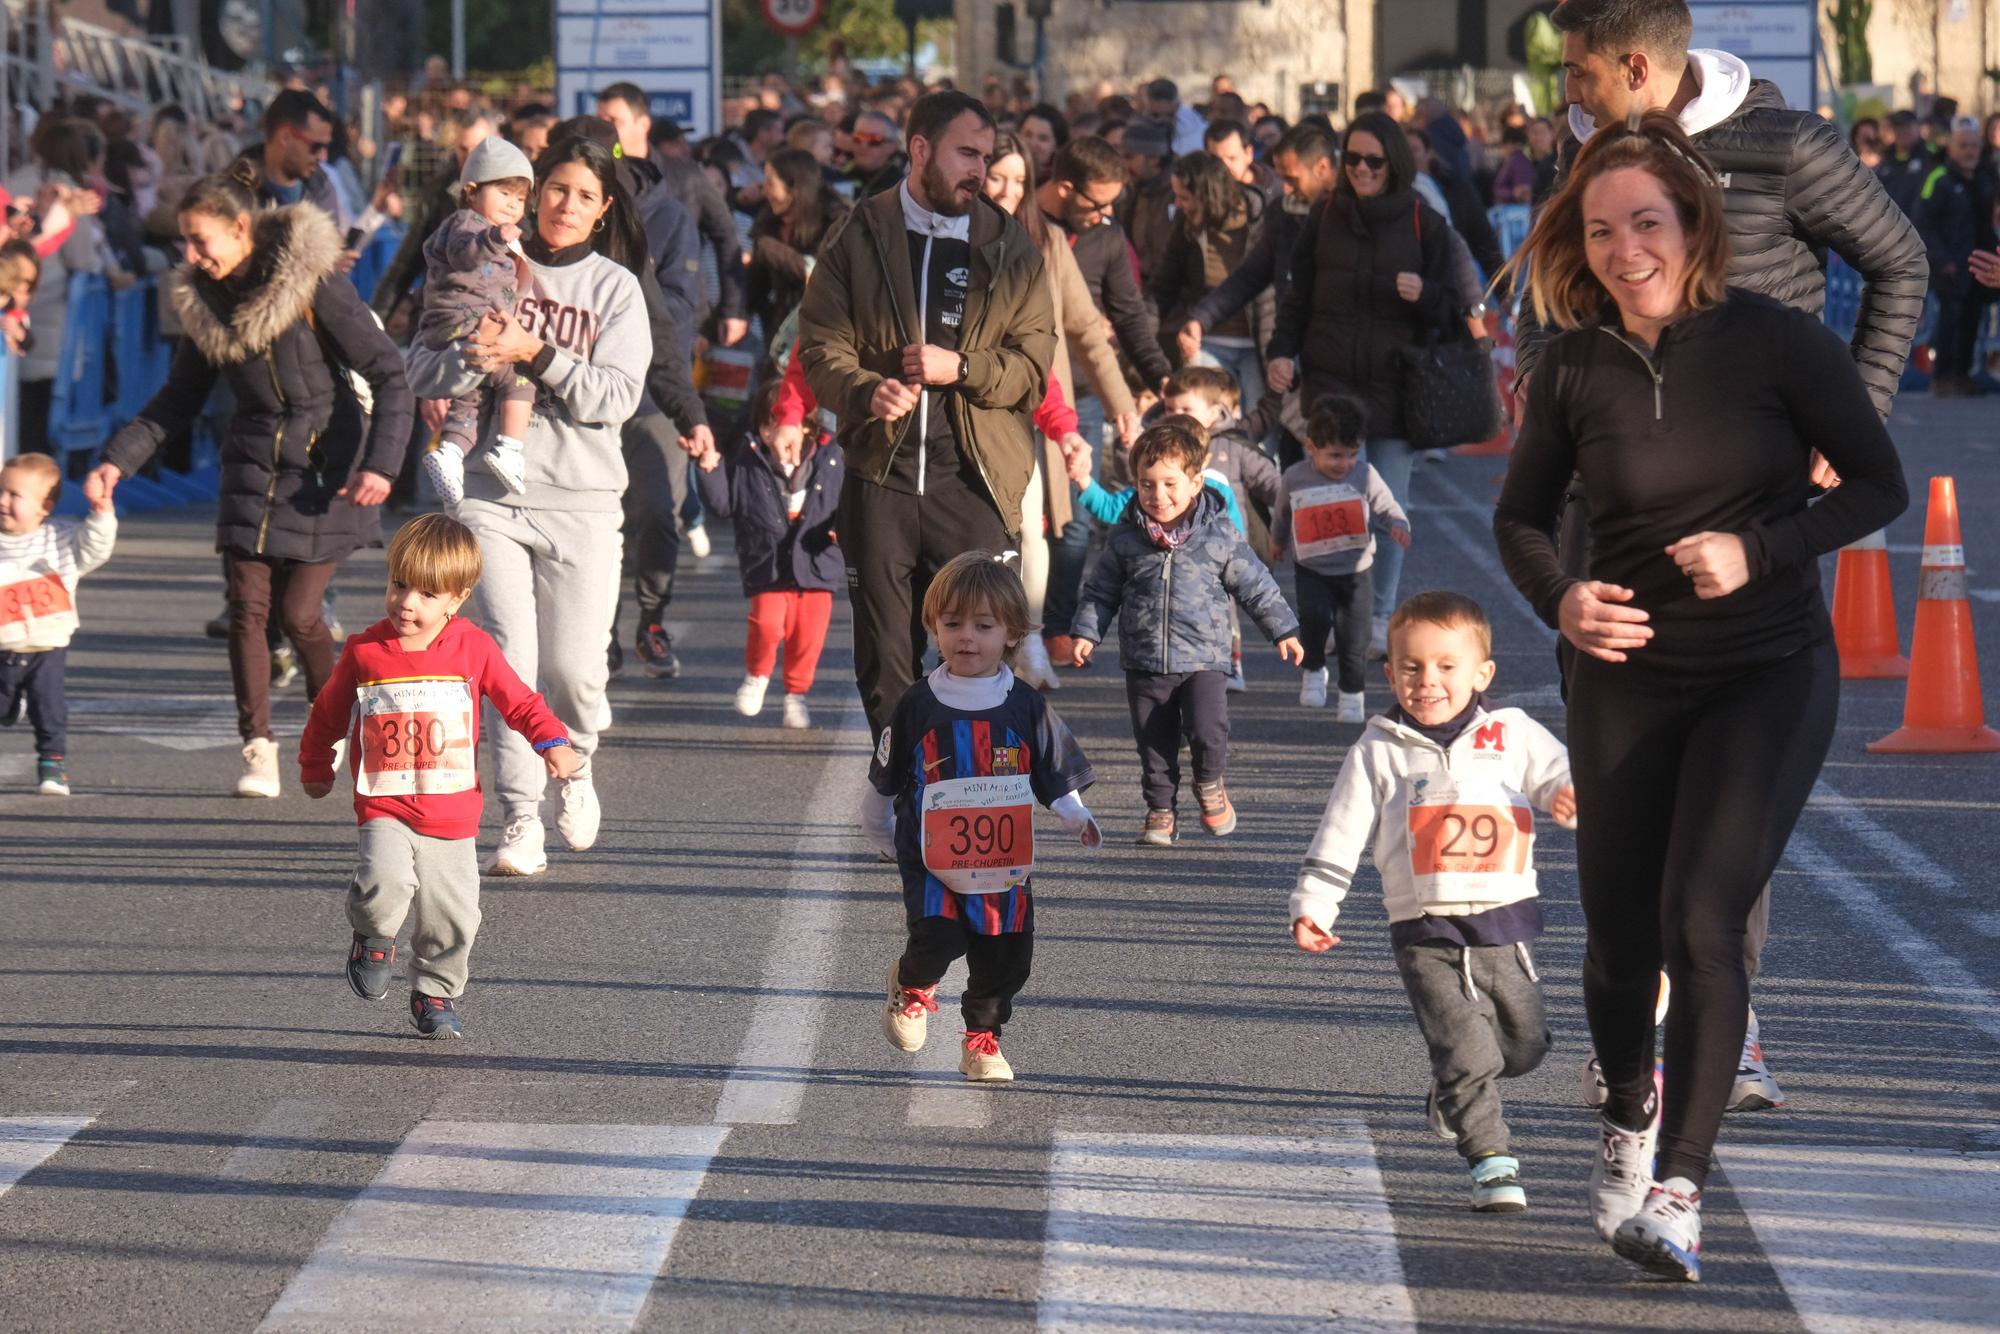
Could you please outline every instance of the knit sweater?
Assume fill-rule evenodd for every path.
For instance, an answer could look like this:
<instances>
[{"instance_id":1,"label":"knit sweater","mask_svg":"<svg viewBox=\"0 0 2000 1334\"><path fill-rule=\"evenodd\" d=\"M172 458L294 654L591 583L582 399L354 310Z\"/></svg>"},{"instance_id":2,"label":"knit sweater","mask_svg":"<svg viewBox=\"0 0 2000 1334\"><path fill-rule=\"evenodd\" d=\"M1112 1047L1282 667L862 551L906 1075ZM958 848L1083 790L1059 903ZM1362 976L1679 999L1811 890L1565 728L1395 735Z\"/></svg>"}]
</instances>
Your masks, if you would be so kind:
<instances>
[{"instance_id":1,"label":"knit sweater","mask_svg":"<svg viewBox=\"0 0 2000 1334\"><path fill-rule=\"evenodd\" d=\"M103 565L112 552L117 526L113 513L93 513L83 520L53 519L20 536L0 535L0 651L15 653L43 652L67 647L78 625L74 598L79 579Z\"/></svg>"},{"instance_id":2,"label":"knit sweater","mask_svg":"<svg viewBox=\"0 0 2000 1334\"><path fill-rule=\"evenodd\" d=\"M539 695L521 681L488 634L462 617L449 620L428 649L406 652L389 621L381 621L347 640L330 679L316 697L298 750L302 783L332 782L335 740L346 738L357 823L393 818L422 836L463 840L476 836L483 804L476 770L482 698L492 703L502 720L538 746L567 739L567 731Z\"/></svg>"},{"instance_id":3,"label":"knit sweater","mask_svg":"<svg viewBox=\"0 0 2000 1334\"><path fill-rule=\"evenodd\" d=\"M538 385L534 414L524 444L527 490L515 497L485 468L467 469L467 497L497 501L525 509L617 513L627 481L619 427L636 413L652 354L652 338L639 281L631 272L602 255L577 246L553 255L549 264L535 260L538 247L529 246L528 286L521 292L515 314L524 329L545 343L544 352L522 371ZM457 398L476 391L486 375L467 364L463 343L432 349L418 344L408 350L409 379L419 398Z\"/></svg>"}]
</instances>

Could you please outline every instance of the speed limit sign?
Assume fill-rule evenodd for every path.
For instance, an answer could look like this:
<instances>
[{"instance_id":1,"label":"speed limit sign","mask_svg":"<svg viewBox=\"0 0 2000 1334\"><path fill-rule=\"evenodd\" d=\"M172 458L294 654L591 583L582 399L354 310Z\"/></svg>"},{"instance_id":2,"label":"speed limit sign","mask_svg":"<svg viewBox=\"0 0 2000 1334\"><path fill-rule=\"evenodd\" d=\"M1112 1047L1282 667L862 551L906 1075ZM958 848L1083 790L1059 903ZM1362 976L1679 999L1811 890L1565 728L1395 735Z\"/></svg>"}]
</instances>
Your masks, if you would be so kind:
<instances>
[{"instance_id":1,"label":"speed limit sign","mask_svg":"<svg viewBox=\"0 0 2000 1334\"><path fill-rule=\"evenodd\" d=\"M798 36L812 29L822 20L824 13L824 0L762 0L762 13L768 25L779 33L789 36Z\"/></svg>"}]
</instances>

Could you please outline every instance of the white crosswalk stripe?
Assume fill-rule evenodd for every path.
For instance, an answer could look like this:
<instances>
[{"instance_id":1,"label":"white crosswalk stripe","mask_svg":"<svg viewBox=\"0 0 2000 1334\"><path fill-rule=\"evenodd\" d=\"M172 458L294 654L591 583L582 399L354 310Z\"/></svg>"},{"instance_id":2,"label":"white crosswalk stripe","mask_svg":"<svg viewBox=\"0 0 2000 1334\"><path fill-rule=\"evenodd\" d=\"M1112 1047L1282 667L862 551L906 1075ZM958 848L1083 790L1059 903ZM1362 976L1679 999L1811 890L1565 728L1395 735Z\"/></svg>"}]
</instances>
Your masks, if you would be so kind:
<instances>
[{"instance_id":1,"label":"white crosswalk stripe","mask_svg":"<svg viewBox=\"0 0 2000 1334\"><path fill-rule=\"evenodd\" d=\"M368 1188L342 1213L269 1312L263 1330L369 1329L480 1330L500 1327L623 1330L636 1322L683 1218L728 1130L723 1127L426 1121L407 1136Z\"/></svg>"},{"instance_id":2,"label":"white crosswalk stripe","mask_svg":"<svg viewBox=\"0 0 2000 1334\"><path fill-rule=\"evenodd\" d=\"M1886 1328L1920 1334L1964 1334L1993 1330L2000 1307L2000 1154L1901 1148L1731 1144L1721 1157L1728 1180L1799 1316L1811 1334L1873 1334Z\"/></svg>"},{"instance_id":3,"label":"white crosswalk stripe","mask_svg":"<svg viewBox=\"0 0 2000 1334\"><path fill-rule=\"evenodd\" d=\"M1297 1331L1335 1329L1373 1334L1412 1334L1416 1327L1382 1179L1365 1124L1349 1121L1313 1138L1058 1132L1051 1164L1047 1230L1038 1316L1039 1329L1053 1331Z\"/></svg>"},{"instance_id":4,"label":"white crosswalk stripe","mask_svg":"<svg viewBox=\"0 0 2000 1334\"><path fill-rule=\"evenodd\" d=\"M0 1117L0 1196L4 1194L94 1120L91 1115L33 1116Z\"/></svg>"}]
</instances>

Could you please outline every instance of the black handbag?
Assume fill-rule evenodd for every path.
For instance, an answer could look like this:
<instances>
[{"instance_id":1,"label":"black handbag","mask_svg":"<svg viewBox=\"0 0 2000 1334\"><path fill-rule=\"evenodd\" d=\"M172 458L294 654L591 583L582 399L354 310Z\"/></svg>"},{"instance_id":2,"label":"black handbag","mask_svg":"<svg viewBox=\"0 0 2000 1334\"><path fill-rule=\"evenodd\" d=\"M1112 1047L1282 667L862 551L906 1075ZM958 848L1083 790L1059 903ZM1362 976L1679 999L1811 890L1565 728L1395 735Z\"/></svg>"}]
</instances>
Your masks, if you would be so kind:
<instances>
[{"instance_id":1,"label":"black handbag","mask_svg":"<svg viewBox=\"0 0 2000 1334\"><path fill-rule=\"evenodd\" d=\"M1404 410L1406 439L1414 450L1432 450L1489 440L1500 432L1506 419L1492 360L1493 342L1489 337L1471 338L1460 319L1445 331L1432 331L1426 341L1398 348L1398 378ZM1421 220L1415 224L1421 242Z\"/></svg>"}]
</instances>

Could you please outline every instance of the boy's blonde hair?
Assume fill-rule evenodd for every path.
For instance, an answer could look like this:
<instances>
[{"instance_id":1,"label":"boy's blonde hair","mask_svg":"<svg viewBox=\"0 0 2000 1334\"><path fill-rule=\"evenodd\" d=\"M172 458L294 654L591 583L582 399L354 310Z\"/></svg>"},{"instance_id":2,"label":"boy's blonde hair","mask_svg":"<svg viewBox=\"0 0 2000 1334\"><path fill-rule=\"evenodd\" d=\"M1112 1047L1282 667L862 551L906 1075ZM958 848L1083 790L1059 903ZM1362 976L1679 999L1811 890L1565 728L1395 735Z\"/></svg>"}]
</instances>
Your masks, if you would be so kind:
<instances>
[{"instance_id":1,"label":"boy's blonde hair","mask_svg":"<svg viewBox=\"0 0 2000 1334\"><path fill-rule=\"evenodd\" d=\"M990 552L974 550L952 558L938 571L925 595L922 610L923 624L935 635L937 626L946 615L968 616L984 606L1002 624L1012 645L1006 654L1011 664L1014 652L1030 632L1028 601L1023 583L1013 568Z\"/></svg>"},{"instance_id":2,"label":"boy's blonde hair","mask_svg":"<svg viewBox=\"0 0 2000 1334\"><path fill-rule=\"evenodd\" d=\"M1162 462L1174 463L1193 476L1199 476L1206 466L1209 454L1208 431L1194 418L1184 414L1173 414L1163 418L1141 434L1129 451L1128 468L1135 481L1145 469Z\"/></svg>"},{"instance_id":3,"label":"boy's blonde hair","mask_svg":"<svg viewBox=\"0 0 2000 1334\"><path fill-rule=\"evenodd\" d=\"M481 553L473 533L460 522L441 513L424 514L402 525L390 543L387 559L389 578L421 592L454 595L468 591L476 585L484 568Z\"/></svg>"},{"instance_id":4,"label":"boy's blonde hair","mask_svg":"<svg viewBox=\"0 0 2000 1334\"><path fill-rule=\"evenodd\" d=\"M1469 596L1445 590L1425 590L1404 600L1390 618L1387 634L1393 660L1395 639L1401 630L1415 623L1424 623L1470 632L1479 645L1482 659L1491 659L1492 632L1489 619L1481 606Z\"/></svg>"},{"instance_id":5,"label":"boy's blonde hair","mask_svg":"<svg viewBox=\"0 0 2000 1334\"><path fill-rule=\"evenodd\" d=\"M20 454L8 460L0 468L0 473L16 471L25 473L46 482L45 513L52 512L61 492L63 478L61 468L50 455L29 452Z\"/></svg>"}]
</instances>

